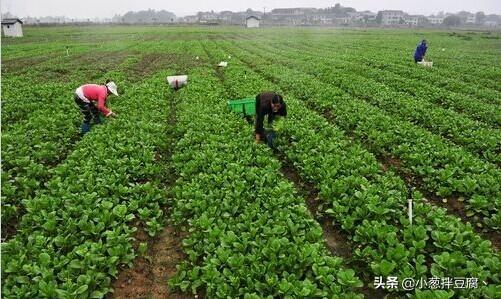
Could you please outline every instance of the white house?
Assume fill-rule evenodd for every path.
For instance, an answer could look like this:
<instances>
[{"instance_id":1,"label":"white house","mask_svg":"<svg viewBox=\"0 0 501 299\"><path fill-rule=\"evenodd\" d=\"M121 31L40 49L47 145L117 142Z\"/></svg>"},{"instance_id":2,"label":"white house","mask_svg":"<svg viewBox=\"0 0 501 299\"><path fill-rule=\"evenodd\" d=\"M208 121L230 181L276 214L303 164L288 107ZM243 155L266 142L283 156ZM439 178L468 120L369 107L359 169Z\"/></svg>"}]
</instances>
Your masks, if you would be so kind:
<instances>
[{"instance_id":1,"label":"white house","mask_svg":"<svg viewBox=\"0 0 501 299\"><path fill-rule=\"evenodd\" d=\"M23 36L22 27L23 22L21 20L17 19L3 19L1 22L4 35L4 36L9 37L21 37Z\"/></svg>"},{"instance_id":2,"label":"white house","mask_svg":"<svg viewBox=\"0 0 501 299\"><path fill-rule=\"evenodd\" d=\"M429 22L433 25L439 25L443 24L444 17L439 17L431 16L433 17L428 17Z\"/></svg>"},{"instance_id":3,"label":"white house","mask_svg":"<svg viewBox=\"0 0 501 299\"><path fill-rule=\"evenodd\" d=\"M421 15L406 15L404 21L405 19L405 24L407 24L413 26L418 26L423 24L426 22L427 18Z\"/></svg>"},{"instance_id":4,"label":"white house","mask_svg":"<svg viewBox=\"0 0 501 299\"><path fill-rule=\"evenodd\" d=\"M476 17L475 15L472 15L468 16L465 23L468 24L475 24L476 22Z\"/></svg>"},{"instance_id":5,"label":"white house","mask_svg":"<svg viewBox=\"0 0 501 299\"><path fill-rule=\"evenodd\" d=\"M492 20L488 20L490 21L485 21L484 24L485 26L490 27L497 27L498 23L499 22Z\"/></svg>"},{"instance_id":6,"label":"white house","mask_svg":"<svg viewBox=\"0 0 501 299\"><path fill-rule=\"evenodd\" d=\"M363 20L368 22L376 20L377 14L369 11L364 11L362 12L361 12Z\"/></svg>"},{"instance_id":7,"label":"white house","mask_svg":"<svg viewBox=\"0 0 501 299\"><path fill-rule=\"evenodd\" d=\"M183 18L183 22L188 23L195 23L199 21L199 20L198 16L194 15L188 15L190 16L186 16Z\"/></svg>"},{"instance_id":8,"label":"white house","mask_svg":"<svg viewBox=\"0 0 501 299\"><path fill-rule=\"evenodd\" d=\"M260 19L258 17L254 16L250 16L246 18L246 27L249 28L257 28L259 27Z\"/></svg>"},{"instance_id":9,"label":"white house","mask_svg":"<svg viewBox=\"0 0 501 299\"><path fill-rule=\"evenodd\" d=\"M403 21L405 15L403 11L399 10L383 10L385 11L381 11L381 17L382 17L381 21L383 25L391 25L400 24L401 21Z\"/></svg>"}]
</instances>

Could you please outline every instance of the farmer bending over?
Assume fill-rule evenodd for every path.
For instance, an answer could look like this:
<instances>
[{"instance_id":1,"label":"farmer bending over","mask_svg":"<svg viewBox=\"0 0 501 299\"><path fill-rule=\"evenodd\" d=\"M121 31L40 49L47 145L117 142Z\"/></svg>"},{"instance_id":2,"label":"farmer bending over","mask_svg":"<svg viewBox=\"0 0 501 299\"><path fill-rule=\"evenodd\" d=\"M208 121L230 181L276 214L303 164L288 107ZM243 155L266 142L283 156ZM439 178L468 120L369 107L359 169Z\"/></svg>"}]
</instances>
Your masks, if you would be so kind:
<instances>
[{"instance_id":1,"label":"farmer bending over","mask_svg":"<svg viewBox=\"0 0 501 299\"><path fill-rule=\"evenodd\" d=\"M422 40L420 44L417 47L415 51L414 56L415 63L423 61L427 50L427 44L426 40Z\"/></svg>"},{"instance_id":2,"label":"farmer bending over","mask_svg":"<svg viewBox=\"0 0 501 299\"><path fill-rule=\"evenodd\" d=\"M285 103L282 96L274 92L264 92L257 95L256 98L256 116L255 133L256 143L259 143L263 138L265 133L263 123L265 115L268 115L268 124L271 125L275 116L277 115L282 116L286 116L287 114L286 104Z\"/></svg>"},{"instance_id":3,"label":"farmer bending over","mask_svg":"<svg viewBox=\"0 0 501 299\"><path fill-rule=\"evenodd\" d=\"M107 117L114 117L117 115L107 108L105 104L108 96L111 94L118 96L116 84L108 79L105 85L89 84L82 85L76 89L74 99L84 117L84 121L81 127L81 131L82 135L90 131L91 122L92 118L96 124L101 123L99 111ZM94 102L97 102L97 108L96 106Z\"/></svg>"}]
</instances>

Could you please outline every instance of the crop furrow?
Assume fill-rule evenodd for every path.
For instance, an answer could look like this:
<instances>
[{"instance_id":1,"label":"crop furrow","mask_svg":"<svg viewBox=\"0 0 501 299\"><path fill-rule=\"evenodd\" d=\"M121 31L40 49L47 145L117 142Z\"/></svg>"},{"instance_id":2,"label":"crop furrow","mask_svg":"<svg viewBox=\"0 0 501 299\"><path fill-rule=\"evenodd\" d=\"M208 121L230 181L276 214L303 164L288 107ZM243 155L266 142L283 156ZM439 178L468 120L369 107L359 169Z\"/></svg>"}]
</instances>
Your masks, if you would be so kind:
<instances>
[{"instance_id":1,"label":"crop furrow","mask_svg":"<svg viewBox=\"0 0 501 299\"><path fill-rule=\"evenodd\" d=\"M169 205L162 205L161 208L164 212L167 223L155 237L148 236L143 226L139 223L134 237L135 241L134 250L140 254L135 258L133 266L127 269L121 269L112 285L113 293L107 298L141 298L145 297L164 298L171 297L192 298L185 294L169 290L166 280L171 278L177 271L176 266L186 259L186 255L182 251L182 240L186 237L187 233L170 223L169 217L171 213ZM177 92L165 98L156 99L160 101L169 101L168 117L163 121L166 123L165 144L158 148L155 156L156 162L162 165L161 184L164 189L171 190L176 180L175 171L172 166L172 158L174 145L181 136L177 135L176 128L176 107L180 99ZM198 298L203 298L200 292ZM168 195L173 198L173 193Z\"/></svg>"}]
</instances>

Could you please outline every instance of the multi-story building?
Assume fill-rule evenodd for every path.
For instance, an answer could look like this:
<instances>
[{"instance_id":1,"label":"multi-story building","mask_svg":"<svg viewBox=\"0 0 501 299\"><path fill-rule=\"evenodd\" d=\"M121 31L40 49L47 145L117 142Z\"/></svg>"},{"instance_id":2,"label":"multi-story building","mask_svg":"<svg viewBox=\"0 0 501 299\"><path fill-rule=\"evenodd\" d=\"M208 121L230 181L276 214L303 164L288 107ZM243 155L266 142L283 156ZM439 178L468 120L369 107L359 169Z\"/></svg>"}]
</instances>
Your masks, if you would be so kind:
<instances>
[{"instance_id":1,"label":"multi-story building","mask_svg":"<svg viewBox=\"0 0 501 299\"><path fill-rule=\"evenodd\" d=\"M468 24L475 24L476 22L476 16L474 15L469 15L466 19L465 23Z\"/></svg>"},{"instance_id":2,"label":"multi-story building","mask_svg":"<svg viewBox=\"0 0 501 299\"><path fill-rule=\"evenodd\" d=\"M443 24L444 18L444 17L431 16L427 18L430 24L435 25L439 25Z\"/></svg>"},{"instance_id":3,"label":"multi-story building","mask_svg":"<svg viewBox=\"0 0 501 299\"><path fill-rule=\"evenodd\" d=\"M188 15L190 16L186 16L182 18L182 21L186 23L196 23L200 20L199 19L197 15Z\"/></svg>"},{"instance_id":4,"label":"multi-story building","mask_svg":"<svg viewBox=\"0 0 501 299\"><path fill-rule=\"evenodd\" d=\"M313 17L319 10L315 8L279 8L277 9L273 9L269 15L273 21L273 22L281 24L291 24L295 25L300 24L305 24L309 23L309 20L313 19Z\"/></svg>"},{"instance_id":5,"label":"multi-story building","mask_svg":"<svg viewBox=\"0 0 501 299\"><path fill-rule=\"evenodd\" d=\"M203 23L212 22L217 22L219 21L218 14L212 11L210 12L199 12L197 13L198 21Z\"/></svg>"},{"instance_id":6,"label":"multi-story building","mask_svg":"<svg viewBox=\"0 0 501 299\"><path fill-rule=\"evenodd\" d=\"M421 15L408 15L404 17L405 23L406 24L413 26L419 26L424 24L427 22L427 18L425 16Z\"/></svg>"},{"instance_id":7,"label":"multi-story building","mask_svg":"<svg viewBox=\"0 0 501 299\"><path fill-rule=\"evenodd\" d=\"M386 25L393 25L400 24L403 22L404 18L405 15L403 11L399 10L383 10L385 11L381 11L381 24Z\"/></svg>"}]
</instances>

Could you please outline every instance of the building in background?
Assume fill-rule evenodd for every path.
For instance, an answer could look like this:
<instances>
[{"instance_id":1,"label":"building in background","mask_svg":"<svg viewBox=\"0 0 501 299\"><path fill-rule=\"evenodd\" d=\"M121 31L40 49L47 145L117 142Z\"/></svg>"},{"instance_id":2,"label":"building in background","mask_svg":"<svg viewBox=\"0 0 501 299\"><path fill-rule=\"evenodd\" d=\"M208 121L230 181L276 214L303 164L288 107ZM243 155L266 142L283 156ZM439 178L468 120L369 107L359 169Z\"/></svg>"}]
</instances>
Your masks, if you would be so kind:
<instances>
[{"instance_id":1,"label":"building in background","mask_svg":"<svg viewBox=\"0 0 501 299\"><path fill-rule=\"evenodd\" d=\"M428 23L428 19L425 16L421 15L408 15L404 17L405 24L412 26L421 26L427 23Z\"/></svg>"},{"instance_id":2,"label":"building in background","mask_svg":"<svg viewBox=\"0 0 501 299\"><path fill-rule=\"evenodd\" d=\"M254 16L250 16L246 18L246 27L249 28L258 28L260 23L260 19L258 17Z\"/></svg>"},{"instance_id":3,"label":"building in background","mask_svg":"<svg viewBox=\"0 0 501 299\"><path fill-rule=\"evenodd\" d=\"M436 16L432 16L428 17L428 20L431 25L442 25L444 20L444 17Z\"/></svg>"},{"instance_id":4,"label":"building in background","mask_svg":"<svg viewBox=\"0 0 501 299\"><path fill-rule=\"evenodd\" d=\"M199 19L197 15L188 15L190 16L186 16L180 19L181 22L188 23L196 23L200 20Z\"/></svg>"},{"instance_id":5,"label":"building in background","mask_svg":"<svg viewBox=\"0 0 501 299\"><path fill-rule=\"evenodd\" d=\"M404 17L405 15L403 11L399 10L383 10L385 11L381 11L381 24L384 25L395 25L402 24L404 21Z\"/></svg>"},{"instance_id":6,"label":"building in background","mask_svg":"<svg viewBox=\"0 0 501 299\"><path fill-rule=\"evenodd\" d=\"M360 12L347 12L347 14L350 19L351 23L361 23L374 22L376 18L377 14L369 11L364 11Z\"/></svg>"},{"instance_id":7,"label":"building in background","mask_svg":"<svg viewBox=\"0 0 501 299\"><path fill-rule=\"evenodd\" d=\"M16 19L2 19L1 23L2 25L2 29L4 36L9 37L23 37L22 25L23 23L20 19L14 18Z\"/></svg>"},{"instance_id":8,"label":"building in background","mask_svg":"<svg viewBox=\"0 0 501 299\"><path fill-rule=\"evenodd\" d=\"M318 9L314 8L278 8L272 10L270 14L268 15L271 19L272 23L279 25L302 25L309 24L313 20L318 18L312 17L318 13Z\"/></svg>"},{"instance_id":9,"label":"building in background","mask_svg":"<svg viewBox=\"0 0 501 299\"><path fill-rule=\"evenodd\" d=\"M228 10L217 12L213 11L199 12L195 15L191 15L179 18L173 13L163 10L158 11L150 9L141 11L130 11L122 15L116 15L111 18L93 18L79 19L62 16L47 16L36 17L24 16L21 23L19 17L6 12L2 14L4 36L22 36L22 26L63 25L120 24L174 24L227 25L254 27L269 26L332 26L355 27L376 27L380 26L400 28L411 27L461 27L482 26L488 28L497 28L501 22L501 16L494 14L487 15L483 12L472 13L467 11L461 11L457 13L447 13L442 11L426 17L421 15L411 15L401 10L383 10L376 13L369 11L359 11L351 7L345 7L336 2L335 6L323 8L300 7L286 8L276 8L267 12L265 7L261 12L250 8L244 11L233 12ZM455 18L456 22L451 23L451 18ZM248 17L258 18L252 20Z\"/></svg>"},{"instance_id":10,"label":"building in background","mask_svg":"<svg viewBox=\"0 0 501 299\"><path fill-rule=\"evenodd\" d=\"M501 22L501 16L499 16L494 14L490 14L492 15L487 15L484 21L484 26L493 28L494 27L498 27L498 26Z\"/></svg>"},{"instance_id":11,"label":"building in background","mask_svg":"<svg viewBox=\"0 0 501 299\"><path fill-rule=\"evenodd\" d=\"M468 24L475 24L476 22L476 16L472 14L472 15L467 16L465 23Z\"/></svg>"}]
</instances>

